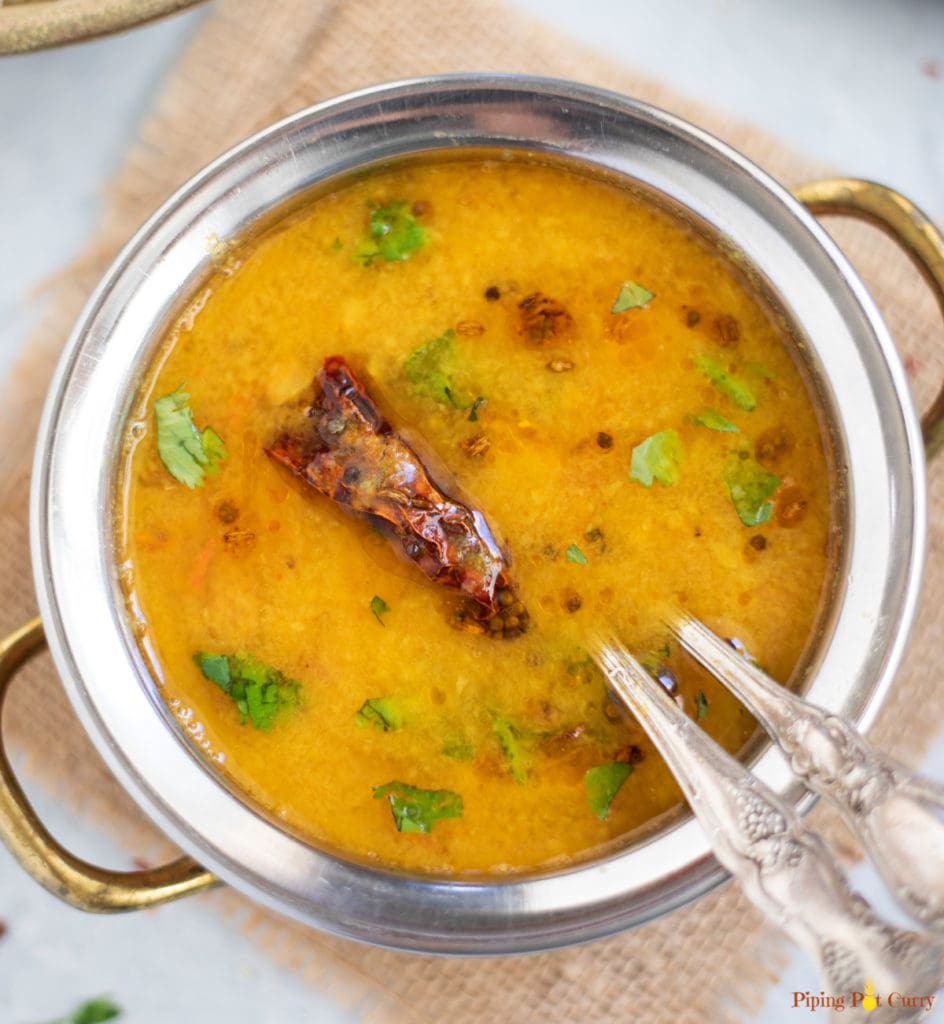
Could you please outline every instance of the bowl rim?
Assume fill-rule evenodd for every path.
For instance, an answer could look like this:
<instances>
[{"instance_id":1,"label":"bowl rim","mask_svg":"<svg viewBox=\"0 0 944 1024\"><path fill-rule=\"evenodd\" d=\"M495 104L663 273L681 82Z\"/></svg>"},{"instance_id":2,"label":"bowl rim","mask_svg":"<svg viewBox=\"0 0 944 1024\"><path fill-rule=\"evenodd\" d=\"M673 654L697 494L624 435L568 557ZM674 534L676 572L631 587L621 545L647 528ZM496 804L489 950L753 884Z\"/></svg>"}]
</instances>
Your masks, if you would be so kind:
<instances>
[{"instance_id":1,"label":"bowl rim","mask_svg":"<svg viewBox=\"0 0 944 1024\"><path fill-rule=\"evenodd\" d=\"M672 114L619 94L573 82L522 75L464 74L420 78L373 86L309 107L256 134L219 157L177 190L128 241L90 298L65 347L47 396L38 437L31 495L31 541L36 591L53 658L78 717L120 782L167 835L218 876L263 903L324 930L381 945L433 953L493 954L539 950L595 938L637 925L697 897L727 877L692 817L632 847L560 871L495 880L424 878L355 863L311 847L268 822L229 792L177 730L169 730L122 611L110 527L117 440L140 374L181 293L213 266L206 240L240 235L279 204L331 177L417 152L455 152L480 145L556 156L644 181L713 225L749 258L797 318L837 426L840 460L850 498L845 578L828 639L811 666L811 697L868 727L887 691L915 615L926 545L925 478L921 435L903 368L873 301L831 238L786 190L735 150ZM757 775L792 804L811 804L776 752L768 747L752 765ZM113 687L107 681L131 674L140 686Z\"/></svg>"}]
</instances>

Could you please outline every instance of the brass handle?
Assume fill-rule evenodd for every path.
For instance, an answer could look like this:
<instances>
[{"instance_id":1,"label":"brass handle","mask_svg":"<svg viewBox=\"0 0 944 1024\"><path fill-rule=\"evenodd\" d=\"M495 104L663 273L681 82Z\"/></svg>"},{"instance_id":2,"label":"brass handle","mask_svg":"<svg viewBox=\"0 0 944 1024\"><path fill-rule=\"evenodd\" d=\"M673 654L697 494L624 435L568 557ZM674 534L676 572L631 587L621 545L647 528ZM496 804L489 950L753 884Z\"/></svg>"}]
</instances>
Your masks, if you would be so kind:
<instances>
[{"instance_id":1,"label":"brass handle","mask_svg":"<svg viewBox=\"0 0 944 1024\"><path fill-rule=\"evenodd\" d=\"M877 227L893 239L911 259L931 289L944 316L944 236L925 214L901 194L883 185L859 179L837 178L808 183L792 189L793 195L815 215L840 214L863 220ZM944 386L922 418L922 430L928 460L934 458L944 447Z\"/></svg>"},{"instance_id":2,"label":"brass handle","mask_svg":"<svg viewBox=\"0 0 944 1024\"><path fill-rule=\"evenodd\" d=\"M68 3L28 2L24 0L5 0L0 7L0 54L24 52L74 42L123 30L184 9L202 0L112 0L108 3L102 3L98 0L72 0Z\"/></svg>"},{"instance_id":3,"label":"brass handle","mask_svg":"<svg viewBox=\"0 0 944 1024\"><path fill-rule=\"evenodd\" d=\"M114 912L145 908L181 897L219 883L217 878L186 855L162 867L140 871L122 872L96 867L72 855L57 842L39 820L17 781L6 755L0 735L0 838L27 872L48 891L76 908L92 912ZM46 645L41 621L37 618L0 641L0 724L3 704L12 678L18 669Z\"/></svg>"}]
</instances>

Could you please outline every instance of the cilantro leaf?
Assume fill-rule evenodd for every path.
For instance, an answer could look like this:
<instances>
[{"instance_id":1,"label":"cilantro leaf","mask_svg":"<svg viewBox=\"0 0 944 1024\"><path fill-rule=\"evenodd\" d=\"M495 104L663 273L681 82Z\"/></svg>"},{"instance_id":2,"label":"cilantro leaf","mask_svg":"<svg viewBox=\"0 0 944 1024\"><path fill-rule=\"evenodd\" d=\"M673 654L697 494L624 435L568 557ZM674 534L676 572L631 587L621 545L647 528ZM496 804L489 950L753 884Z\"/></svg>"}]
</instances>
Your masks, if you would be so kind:
<instances>
[{"instance_id":1,"label":"cilantro leaf","mask_svg":"<svg viewBox=\"0 0 944 1024\"><path fill-rule=\"evenodd\" d=\"M198 665L205 677L214 682L223 689L225 693L230 693L231 685L231 680L229 664L229 658L224 655L216 655L204 653L200 653L195 656Z\"/></svg>"},{"instance_id":2,"label":"cilantro leaf","mask_svg":"<svg viewBox=\"0 0 944 1024\"><path fill-rule=\"evenodd\" d=\"M635 282L628 281L623 283L611 309L611 313L617 314L633 308L643 308L655 297L654 293Z\"/></svg>"},{"instance_id":3,"label":"cilantro leaf","mask_svg":"<svg viewBox=\"0 0 944 1024\"><path fill-rule=\"evenodd\" d=\"M471 398L455 384L452 374L452 368L455 362L454 345L455 331L449 328L444 334L415 350L407 359L405 363L406 376L413 383L418 394L459 409L467 408L472 402Z\"/></svg>"},{"instance_id":4,"label":"cilantro leaf","mask_svg":"<svg viewBox=\"0 0 944 1024\"><path fill-rule=\"evenodd\" d=\"M378 255L387 261L402 261L407 259L412 252L422 247L427 239L427 231L418 221L406 201L397 200L380 205L373 205L368 221L369 237L358 245L354 254L354 259L369 267Z\"/></svg>"},{"instance_id":5,"label":"cilantro leaf","mask_svg":"<svg viewBox=\"0 0 944 1024\"><path fill-rule=\"evenodd\" d=\"M207 472L214 474L218 471L218 461L228 456L224 444L220 437L211 427L206 426L200 435L201 443L204 453L210 461Z\"/></svg>"},{"instance_id":6,"label":"cilantro leaf","mask_svg":"<svg viewBox=\"0 0 944 1024\"><path fill-rule=\"evenodd\" d=\"M445 819L461 817L463 810L463 801L461 796L448 790L426 790L398 781L392 781L386 784L373 788L374 800L386 797L389 801L397 830L401 832L430 832L437 821Z\"/></svg>"},{"instance_id":7,"label":"cilantro leaf","mask_svg":"<svg viewBox=\"0 0 944 1024\"><path fill-rule=\"evenodd\" d=\"M739 428L733 423L712 408L705 408L692 417L694 423L711 430L723 432L739 432Z\"/></svg>"},{"instance_id":8,"label":"cilantro leaf","mask_svg":"<svg viewBox=\"0 0 944 1024\"><path fill-rule=\"evenodd\" d=\"M241 725L250 720L255 728L267 730L271 728L275 716L282 708L298 704L301 684L297 681L289 679L279 670L271 668L250 656L226 655L198 651L193 657L196 664L206 678L212 681L234 700L240 715Z\"/></svg>"},{"instance_id":9,"label":"cilantro leaf","mask_svg":"<svg viewBox=\"0 0 944 1024\"><path fill-rule=\"evenodd\" d=\"M66 1017L56 1019L50 1024L100 1024L118 1017L122 1014L123 1010L108 998L104 997L98 997L87 1001L82 1004Z\"/></svg>"},{"instance_id":10,"label":"cilantro leaf","mask_svg":"<svg viewBox=\"0 0 944 1024\"><path fill-rule=\"evenodd\" d=\"M492 727L498 739L515 781L520 784L526 781L528 773L527 760L520 743L520 732L512 723L502 716L494 715L492 722Z\"/></svg>"},{"instance_id":11,"label":"cilantro leaf","mask_svg":"<svg viewBox=\"0 0 944 1024\"><path fill-rule=\"evenodd\" d=\"M192 489L203 484L206 475L218 472L218 461L228 456L220 436L208 426L201 432L194 423L192 411L188 405L189 395L183 390L186 385L182 383L175 391L156 400L154 406L157 431L158 452L163 464L175 479Z\"/></svg>"},{"instance_id":12,"label":"cilantro leaf","mask_svg":"<svg viewBox=\"0 0 944 1024\"><path fill-rule=\"evenodd\" d=\"M390 611L390 606L380 597L376 595L371 599L370 606L370 610L381 625L385 625L382 619L382 615Z\"/></svg>"},{"instance_id":13,"label":"cilantro leaf","mask_svg":"<svg viewBox=\"0 0 944 1024\"><path fill-rule=\"evenodd\" d=\"M587 558L576 544L572 544L565 550L565 557L571 562L582 565L588 564Z\"/></svg>"},{"instance_id":14,"label":"cilantro leaf","mask_svg":"<svg viewBox=\"0 0 944 1024\"><path fill-rule=\"evenodd\" d=\"M695 355L694 361L696 368L707 377L710 382L738 406L746 411L752 411L756 406L756 398L747 383L740 378L728 372L718 361L707 355Z\"/></svg>"},{"instance_id":15,"label":"cilantro leaf","mask_svg":"<svg viewBox=\"0 0 944 1024\"><path fill-rule=\"evenodd\" d=\"M612 801L625 781L633 771L633 765L621 762L612 762L589 769L584 776L584 782L588 803L594 814L602 821L606 818Z\"/></svg>"},{"instance_id":16,"label":"cilantro leaf","mask_svg":"<svg viewBox=\"0 0 944 1024\"><path fill-rule=\"evenodd\" d=\"M769 521L773 506L768 499L782 483L781 479L766 470L745 452L734 451L729 453L725 463L723 476L732 502L744 526L753 527Z\"/></svg>"},{"instance_id":17,"label":"cilantro leaf","mask_svg":"<svg viewBox=\"0 0 944 1024\"><path fill-rule=\"evenodd\" d=\"M374 698L366 700L356 714L355 718L359 726L364 727L371 725L380 730L387 731L399 729L403 723L402 714L396 701L392 698Z\"/></svg>"},{"instance_id":18,"label":"cilantro leaf","mask_svg":"<svg viewBox=\"0 0 944 1024\"><path fill-rule=\"evenodd\" d=\"M677 481L679 474L679 464L682 453L682 444L676 430L668 429L652 435L633 448L629 476L647 487L651 487L654 479L664 486L671 486Z\"/></svg>"},{"instance_id":19,"label":"cilantro leaf","mask_svg":"<svg viewBox=\"0 0 944 1024\"><path fill-rule=\"evenodd\" d=\"M703 691L699 690L696 695L696 717L699 721L705 718L708 714L709 706L707 699Z\"/></svg>"}]
</instances>

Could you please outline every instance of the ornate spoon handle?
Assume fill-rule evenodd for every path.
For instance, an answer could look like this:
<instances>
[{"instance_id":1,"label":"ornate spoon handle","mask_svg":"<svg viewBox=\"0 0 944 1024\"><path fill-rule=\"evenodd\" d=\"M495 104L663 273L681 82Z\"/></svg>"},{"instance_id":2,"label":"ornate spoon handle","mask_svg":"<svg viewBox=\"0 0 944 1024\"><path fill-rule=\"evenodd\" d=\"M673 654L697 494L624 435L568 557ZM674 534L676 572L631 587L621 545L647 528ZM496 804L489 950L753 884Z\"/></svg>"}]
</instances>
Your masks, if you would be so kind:
<instances>
[{"instance_id":1,"label":"ornate spoon handle","mask_svg":"<svg viewBox=\"0 0 944 1024\"><path fill-rule=\"evenodd\" d=\"M804 701L775 682L697 620L683 613L669 625L683 646L748 707L789 759L793 772L811 789L832 801L840 809L851 829L857 834L898 903L925 927L944 932L944 788L915 774L868 743L848 721Z\"/></svg>"},{"instance_id":2,"label":"ornate spoon handle","mask_svg":"<svg viewBox=\"0 0 944 1024\"><path fill-rule=\"evenodd\" d=\"M878 995L892 992L930 996L944 983L944 943L936 937L900 929L879 919L865 900L853 893L822 840L802 825L790 807L723 750L667 698L661 688L617 641L601 644L595 656L615 694L626 703L656 745L685 792L692 809L707 832L719 861L736 877L752 902L785 931L818 963L825 992L845 997L849 1008L855 1009L852 993L862 993L870 981ZM925 1007L905 1009L882 1000L867 1017L871 1024L920 1020ZM858 1001L863 1012L872 1006Z\"/></svg>"}]
</instances>

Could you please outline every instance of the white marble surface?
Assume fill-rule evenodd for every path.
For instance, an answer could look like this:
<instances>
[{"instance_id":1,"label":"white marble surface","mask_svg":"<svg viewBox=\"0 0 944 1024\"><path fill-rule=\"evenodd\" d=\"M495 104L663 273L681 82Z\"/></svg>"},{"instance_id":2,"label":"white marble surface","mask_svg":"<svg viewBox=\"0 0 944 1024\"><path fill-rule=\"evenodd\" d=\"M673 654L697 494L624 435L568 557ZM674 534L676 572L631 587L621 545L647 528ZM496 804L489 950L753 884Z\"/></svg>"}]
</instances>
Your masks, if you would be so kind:
<instances>
[{"instance_id":1,"label":"white marble surface","mask_svg":"<svg viewBox=\"0 0 944 1024\"><path fill-rule=\"evenodd\" d=\"M944 6L935 0L644 0L514 0L514 5L561 27L580 40L705 102L753 122L789 145L846 173L875 178L902 190L940 222L944 214ZM87 997L106 992L127 1009L123 1019L145 1024L173 1021L348 1024L358 1018L268 959L198 901L184 901L152 913L97 919L68 909L31 883L0 848L0 917L10 929L0 940L0 1024L34 1024L60 1016ZM38 287L76 254L95 227L104 188L181 46L203 17L199 11L111 39L62 50L0 59L0 223L4 235L0 265L0 373L5 373L36 320L43 301ZM38 808L66 840L90 858L124 867L128 854L43 793L33 794ZM775 1024L793 1019L791 991L818 988L817 978L798 954L754 1021ZM944 740L925 761L929 772L944 779ZM881 900L874 878L860 871L856 881Z\"/></svg>"}]
</instances>

